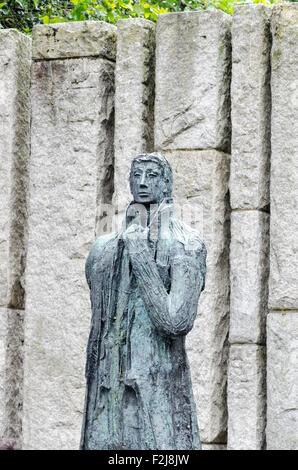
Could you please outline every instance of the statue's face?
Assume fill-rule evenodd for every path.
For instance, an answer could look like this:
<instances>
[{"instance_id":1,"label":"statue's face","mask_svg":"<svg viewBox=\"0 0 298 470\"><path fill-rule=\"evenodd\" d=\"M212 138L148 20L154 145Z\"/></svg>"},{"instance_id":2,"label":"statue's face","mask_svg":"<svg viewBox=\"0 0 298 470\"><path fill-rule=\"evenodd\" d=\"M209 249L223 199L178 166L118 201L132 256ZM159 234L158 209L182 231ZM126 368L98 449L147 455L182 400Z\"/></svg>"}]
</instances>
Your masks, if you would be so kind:
<instances>
[{"instance_id":1,"label":"statue's face","mask_svg":"<svg viewBox=\"0 0 298 470\"><path fill-rule=\"evenodd\" d=\"M143 204L158 203L162 200L164 196L165 184L163 176L163 171L161 167L155 162L147 161L143 161L134 163L132 170L131 177L131 189L135 202Z\"/></svg>"}]
</instances>

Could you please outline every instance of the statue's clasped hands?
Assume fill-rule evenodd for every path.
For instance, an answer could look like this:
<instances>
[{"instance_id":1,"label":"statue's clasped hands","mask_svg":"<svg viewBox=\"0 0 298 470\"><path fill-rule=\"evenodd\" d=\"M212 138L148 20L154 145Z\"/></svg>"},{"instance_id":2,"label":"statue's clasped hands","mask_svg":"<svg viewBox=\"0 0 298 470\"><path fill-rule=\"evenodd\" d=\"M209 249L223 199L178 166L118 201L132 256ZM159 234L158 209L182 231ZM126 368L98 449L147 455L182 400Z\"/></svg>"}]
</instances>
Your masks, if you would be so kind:
<instances>
[{"instance_id":1,"label":"statue's clasped hands","mask_svg":"<svg viewBox=\"0 0 298 470\"><path fill-rule=\"evenodd\" d=\"M133 253L139 253L143 251L148 249L147 241L149 228L145 226L145 228L140 225L136 224L132 224L123 232L122 236L124 243L130 254Z\"/></svg>"}]
</instances>

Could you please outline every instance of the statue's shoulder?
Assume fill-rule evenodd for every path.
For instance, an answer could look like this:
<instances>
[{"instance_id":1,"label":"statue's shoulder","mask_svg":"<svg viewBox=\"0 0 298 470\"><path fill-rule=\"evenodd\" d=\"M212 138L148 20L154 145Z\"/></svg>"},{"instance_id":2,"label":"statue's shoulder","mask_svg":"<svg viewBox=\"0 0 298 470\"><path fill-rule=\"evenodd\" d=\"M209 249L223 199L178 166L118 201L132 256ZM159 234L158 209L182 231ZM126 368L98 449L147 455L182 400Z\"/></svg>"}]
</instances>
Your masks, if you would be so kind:
<instances>
[{"instance_id":1,"label":"statue's shoulder","mask_svg":"<svg viewBox=\"0 0 298 470\"><path fill-rule=\"evenodd\" d=\"M118 233L115 232L104 235L103 235L97 238L92 245L88 256L94 259L101 255L101 254L105 249L109 243L117 238L117 234Z\"/></svg>"},{"instance_id":2,"label":"statue's shoulder","mask_svg":"<svg viewBox=\"0 0 298 470\"><path fill-rule=\"evenodd\" d=\"M203 241L200 233L196 230L177 219L172 219L172 227L173 237L176 242L178 242L180 246L177 251L182 251L182 256L186 256L189 263L191 259L191 261L198 269L203 280L201 290L204 290L205 286L206 269L206 265L207 251L205 245ZM183 247L181 250L181 245Z\"/></svg>"},{"instance_id":3,"label":"statue's shoulder","mask_svg":"<svg viewBox=\"0 0 298 470\"><path fill-rule=\"evenodd\" d=\"M206 256L206 248L201 235L198 231L189 226L180 220L173 218L172 221L172 231L174 240L175 240L183 244L185 251L194 251L202 255Z\"/></svg>"},{"instance_id":4,"label":"statue's shoulder","mask_svg":"<svg viewBox=\"0 0 298 470\"><path fill-rule=\"evenodd\" d=\"M113 241L117 239L117 233L115 232L105 235L103 235L97 238L92 245L88 256L86 262L85 266L85 270L87 281L90 288L91 285L91 275L94 264L101 259L103 254L107 248Z\"/></svg>"}]
</instances>

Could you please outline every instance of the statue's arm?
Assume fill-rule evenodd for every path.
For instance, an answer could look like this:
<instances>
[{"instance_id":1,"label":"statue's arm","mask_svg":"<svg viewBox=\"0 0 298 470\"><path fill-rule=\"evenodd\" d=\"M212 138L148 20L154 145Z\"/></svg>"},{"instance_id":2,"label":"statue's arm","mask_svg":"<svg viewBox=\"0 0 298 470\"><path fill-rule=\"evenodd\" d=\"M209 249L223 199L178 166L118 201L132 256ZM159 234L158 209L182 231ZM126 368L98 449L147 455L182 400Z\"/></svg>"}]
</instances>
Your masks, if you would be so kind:
<instances>
[{"instance_id":1,"label":"statue's arm","mask_svg":"<svg viewBox=\"0 0 298 470\"><path fill-rule=\"evenodd\" d=\"M90 326L90 330L86 354L87 352L87 358L85 371L85 375L87 379L91 378L95 372L98 359L99 349L100 345L99 343L101 323L101 314L102 312L97 300L97 293L101 288L100 279L94 278L93 268L95 263L100 263L104 251L108 240L108 236L103 236L96 239L91 248L85 264L85 273L87 282L90 289L91 310L92 312ZM93 289L91 288L93 283Z\"/></svg>"},{"instance_id":2,"label":"statue's arm","mask_svg":"<svg viewBox=\"0 0 298 470\"><path fill-rule=\"evenodd\" d=\"M92 274L92 269L95 262L96 261L100 260L108 242L114 238L115 238L116 234L114 233L110 233L112 234L105 235L97 238L94 243L93 243L86 261L85 266L85 274L88 285L91 290Z\"/></svg>"},{"instance_id":3,"label":"statue's arm","mask_svg":"<svg viewBox=\"0 0 298 470\"><path fill-rule=\"evenodd\" d=\"M158 330L167 335L173 337L186 334L192 329L197 312L197 307L200 294L204 286L206 267L206 250L203 244L199 250L194 251L190 254L186 254L183 247L177 250L177 254L173 257L171 265L171 289L169 293L166 290L161 279L155 262L149 249L143 245L143 250L130 250L130 257L134 273L146 308L151 320Z\"/></svg>"}]
</instances>

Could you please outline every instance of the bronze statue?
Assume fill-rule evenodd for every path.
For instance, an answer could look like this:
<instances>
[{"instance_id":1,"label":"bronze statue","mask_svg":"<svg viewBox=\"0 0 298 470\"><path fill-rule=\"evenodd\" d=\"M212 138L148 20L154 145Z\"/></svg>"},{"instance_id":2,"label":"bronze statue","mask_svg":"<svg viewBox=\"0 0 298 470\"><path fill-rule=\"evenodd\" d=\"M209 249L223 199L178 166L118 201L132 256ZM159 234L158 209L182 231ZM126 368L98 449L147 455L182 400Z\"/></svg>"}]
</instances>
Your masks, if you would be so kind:
<instances>
[{"instance_id":1,"label":"bronze statue","mask_svg":"<svg viewBox=\"0 0 298 470\"><path fill-rule=\"evenodd\" d=\"M206 249L198 233L175 218L173 214L171 167L165 157L157 153L139 155L133 159L130 174L130 187L134 199L127 209L123 230L99 237L93 245L86 263L86 275L90 290L92 312L91 329L87 349L85 410L82 430L81 449L98 450L142 449L181 450L201 449L189 367L185 347L185 336L191 330L196 316L199 297L204 287L206 268Z\"/></svg>"}]
</instances>

